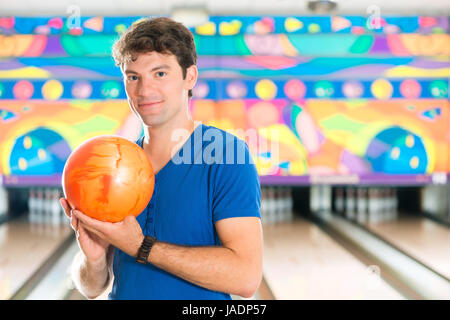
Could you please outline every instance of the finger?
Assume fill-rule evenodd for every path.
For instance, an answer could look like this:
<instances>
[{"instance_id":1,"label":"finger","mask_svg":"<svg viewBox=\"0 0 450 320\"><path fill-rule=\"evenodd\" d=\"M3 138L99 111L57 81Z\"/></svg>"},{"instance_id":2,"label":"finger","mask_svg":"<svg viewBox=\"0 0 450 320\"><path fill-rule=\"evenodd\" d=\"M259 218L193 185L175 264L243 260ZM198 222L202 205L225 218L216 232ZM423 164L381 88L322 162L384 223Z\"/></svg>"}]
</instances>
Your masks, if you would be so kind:
<instances>
[{"instance_id":1,"label":"finger","mask_svg":"<svg viewBox=\"0 0 450 320\"><path fill-rule=\"evenodd\" d=\"M109 222L100 221L96 219L94 219L88 216L77 210L73 210L72 212L80 221L84 223L84 225L89 226L89 227L97 230L105 234L107 230L112 227L113 224Z\"/></svg>"},{"instance_id":2,"label":"finger","mask_svg":"<svg viewBox=\"0 0 450 320\"><path fill-rule=\"evenodd\" d=\"M75 232L77 232L79 227L79 221L75 215L71 214L70 220L70 224L72 228Z\"/></svg>"},{"instance_id":3,"label":"finger","mask_svg":"<svg viewBox=\"0 0 450 320\"><path fill-rule=\"evenodd\" d=\"M77 231L74 233L76 233L76 237L77 239L84 236L86 233L89 236L90 233L86 228L81 222L79 222Z\"/></svg>"},{"instance_id":4,"label":"finger","mask_svg":"<svg viewBox=\"0 0 450 320\"><path fill-rule=\"evenodd\" d=\"M69 218L71 217L70 210L67 200L64 198L60 198L59 200L62 207L67 217Z\"/></svg>"},{"instance_id":5,"label":"finger","mask_svg":"<svg viewBox=\"0 0 450 320\"><path fill-rule=\"evenodd\" d=\"M87 225L81 221L79 221L79 227L78 231L79 233L81 229L82 231L80 232L85 232L87 231L93 234L94 234L102 239L104 239L104 234L100 231Z\"/></svg>"}]
</instances>

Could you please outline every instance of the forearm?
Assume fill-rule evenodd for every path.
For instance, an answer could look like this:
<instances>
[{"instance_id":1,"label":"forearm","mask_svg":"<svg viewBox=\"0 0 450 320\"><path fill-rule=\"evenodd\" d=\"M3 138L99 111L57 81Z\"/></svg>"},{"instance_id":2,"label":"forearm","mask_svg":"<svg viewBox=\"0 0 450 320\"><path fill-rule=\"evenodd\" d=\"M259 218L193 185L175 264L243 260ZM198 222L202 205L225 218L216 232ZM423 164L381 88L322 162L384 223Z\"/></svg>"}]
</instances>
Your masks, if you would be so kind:
<instances>
[{"instance_id":1,"label":"forearm","mask_svg":"<svg viewBox=\"0 0 450 320\"><path fill-rule=\"evenodd\" d=\"M223 246L191 247L175 245L159 241L154 244L151 250L148 261L157 267L195 284L211 290L235 294L242 296L251 296L255 281L259 282L261 278L257 265L240 256L231 249Z\"/></svg>"},{"instance_id":2,"label":"forearm","mask_svg":"<svg viewBox=\"0 0 450 320\"><path fill-rule=\"evenodd\" d=\"M80 251L75 258L72 265L72 278L75 285L78 290L89 299L94 299L103 293L109 282L109 274L106 255L105 258L95 262L90 262L85 258L84 254Z\"/></svg>"}]
</instances>

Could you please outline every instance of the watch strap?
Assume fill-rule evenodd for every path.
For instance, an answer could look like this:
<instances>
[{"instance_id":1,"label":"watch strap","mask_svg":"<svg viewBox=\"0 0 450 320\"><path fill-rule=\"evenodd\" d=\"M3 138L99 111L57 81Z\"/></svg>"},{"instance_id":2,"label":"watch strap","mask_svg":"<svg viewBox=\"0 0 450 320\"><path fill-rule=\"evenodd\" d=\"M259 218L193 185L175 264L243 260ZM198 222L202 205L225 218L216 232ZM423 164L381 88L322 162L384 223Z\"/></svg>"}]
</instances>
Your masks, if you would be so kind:
<instances>
[{"instance_id":1,"label":"watch strap","mask_svg":"<svg viewBox=\"0 0 450 320\"><path fill-rule=\"evenodd\" d=\"M156 241L156 238L148 235L147 234L144 238L136 258L136 262L143 264L146 264L147 262L148 257L152 247Z\"/></svg>"}]
</instances>

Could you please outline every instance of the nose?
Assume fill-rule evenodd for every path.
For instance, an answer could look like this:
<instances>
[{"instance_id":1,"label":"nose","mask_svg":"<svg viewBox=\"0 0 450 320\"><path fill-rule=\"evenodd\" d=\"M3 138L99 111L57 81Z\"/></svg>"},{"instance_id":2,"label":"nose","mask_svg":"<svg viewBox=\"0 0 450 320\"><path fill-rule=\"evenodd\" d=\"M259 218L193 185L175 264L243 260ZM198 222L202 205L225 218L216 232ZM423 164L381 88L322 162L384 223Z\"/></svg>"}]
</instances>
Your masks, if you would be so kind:
<instances>
[{"instance_id":1,"label":"nose","mask_svg":"<svg viewBox=\"0 0 450 320\"><path fill-rule=\"evenodd\" d=\"M154 83L148 79L144 79L140 81L136 89L137 90L136 94L140 97L148 98L149 97L156 96L157 94L157 88L155 84L156 83Z\"/></svg>"}]
</instances>

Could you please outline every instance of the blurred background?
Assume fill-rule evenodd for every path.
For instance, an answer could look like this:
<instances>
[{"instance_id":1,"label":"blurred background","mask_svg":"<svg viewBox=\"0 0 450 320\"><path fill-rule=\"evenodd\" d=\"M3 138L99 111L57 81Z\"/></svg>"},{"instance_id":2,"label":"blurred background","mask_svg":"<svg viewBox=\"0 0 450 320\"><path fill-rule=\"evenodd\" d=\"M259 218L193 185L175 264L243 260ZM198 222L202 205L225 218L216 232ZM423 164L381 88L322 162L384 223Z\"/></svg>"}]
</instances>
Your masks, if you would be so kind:
<instances>
[{"instance_id":1,"label":"blurred background","mask_svg":"<svg viewBox=\"0 0 450 320\"><path fill-rule=\"evenodd\" d=\"M157 1L130 0L100 1L0 1L0 299L85 299L74 287L68 269L79 247L57 200L62 196L61 175L66 159L74 148L87 139L102 134L117 134L135 141L142 133L141 125L128 106L120 72L111 58L111 45L133 22L145 17L167 16L184 23L193 32L198 55L199 78L189 107L195 120L232 132L248 143L261 178L264 243L263 281L253 299L450 299L450 286L449 85L450 68L449 3L445 0L401 0L396 1L368 0L314 1L299 0ZM109 289L98 299L105 299Z\"/></svg>"}]
</instances>

